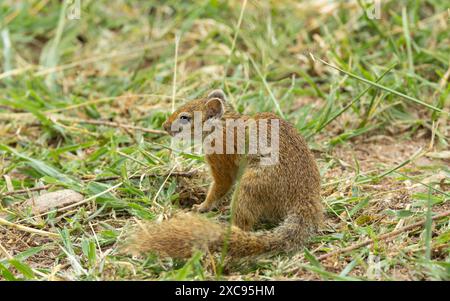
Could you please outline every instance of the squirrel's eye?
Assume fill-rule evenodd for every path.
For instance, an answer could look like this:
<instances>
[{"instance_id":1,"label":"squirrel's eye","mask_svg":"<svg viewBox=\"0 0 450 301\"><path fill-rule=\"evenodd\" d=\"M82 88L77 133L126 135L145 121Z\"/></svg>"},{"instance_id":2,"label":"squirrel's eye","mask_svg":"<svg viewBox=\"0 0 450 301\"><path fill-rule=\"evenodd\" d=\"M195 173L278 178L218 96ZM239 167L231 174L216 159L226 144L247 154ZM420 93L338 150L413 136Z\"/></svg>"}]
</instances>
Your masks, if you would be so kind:
<instances>
[{"instance_id":1,"label":"squirrel's eye","mask_svg":"<svg viewBox=\"0 0 450 301\"><path fill-rule=\"evenodd\" d=\"M190 117L185 115L183 115L178 118L180 119L182 123L186 123L190 121Z\"/></svg>"}]
</instances>

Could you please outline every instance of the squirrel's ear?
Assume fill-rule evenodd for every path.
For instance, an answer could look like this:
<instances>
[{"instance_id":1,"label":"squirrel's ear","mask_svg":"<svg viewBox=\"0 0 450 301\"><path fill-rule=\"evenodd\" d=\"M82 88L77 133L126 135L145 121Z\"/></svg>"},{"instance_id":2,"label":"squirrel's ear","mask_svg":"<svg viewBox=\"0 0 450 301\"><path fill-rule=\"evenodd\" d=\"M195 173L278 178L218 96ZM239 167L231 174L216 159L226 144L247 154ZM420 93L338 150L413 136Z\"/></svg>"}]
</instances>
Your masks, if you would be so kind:
<instances>
[{"instance_id":1,"label":"squirrel's ear","mask_svg":"<svg viewBox=\"0 0 450 301\"><path fill-rule=\"evenodd\" d=\"M224 111L222 100L216 97L209 99L206 104L206 117L207 119L214 118L219 118L223 115Z\"/></svg>"},{"instance_id":2,"label":"squirrel's ear","mask_svg":"<svg viewBox=\"0 0 450 301\"><path fill-rule=\"evenodd\" d=\"M212 91L208 94L207 99L210 99L217 98L224 102L226 101L226 97L224 91L220 89L217 89Z\"/></svg>"}]
</instances>

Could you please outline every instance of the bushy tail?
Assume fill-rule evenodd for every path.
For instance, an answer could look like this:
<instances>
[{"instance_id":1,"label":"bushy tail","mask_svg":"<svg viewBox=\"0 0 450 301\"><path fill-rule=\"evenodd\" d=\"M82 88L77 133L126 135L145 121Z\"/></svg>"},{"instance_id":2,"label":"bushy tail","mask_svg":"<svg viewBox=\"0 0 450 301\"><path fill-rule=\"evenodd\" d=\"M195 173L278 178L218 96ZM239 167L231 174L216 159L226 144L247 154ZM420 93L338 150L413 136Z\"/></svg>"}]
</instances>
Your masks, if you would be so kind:
<instances>
[{"instance_id":1,"label":"bushy tail","mask_svg":"<svg viewBox=\"0 0 450 301\"><path fill-rule=\"evenodd\" d=\"M195 250L215 252L221 252L226 243L227 255L236 258L272 252L290 251L300 248L304 243L317 229L318 224L313 221L306 222L300 215L293 214L287 217L281 225L269 231L246 232L235 226L230 228L226 225L213 222L199 215L186 213L178 215L161 223L151 223L139 224L125 244L124 251L133 254L141 254L149 252L155 252L161 255L176 258L189 258Z\"/></svg>"}]
</instances>

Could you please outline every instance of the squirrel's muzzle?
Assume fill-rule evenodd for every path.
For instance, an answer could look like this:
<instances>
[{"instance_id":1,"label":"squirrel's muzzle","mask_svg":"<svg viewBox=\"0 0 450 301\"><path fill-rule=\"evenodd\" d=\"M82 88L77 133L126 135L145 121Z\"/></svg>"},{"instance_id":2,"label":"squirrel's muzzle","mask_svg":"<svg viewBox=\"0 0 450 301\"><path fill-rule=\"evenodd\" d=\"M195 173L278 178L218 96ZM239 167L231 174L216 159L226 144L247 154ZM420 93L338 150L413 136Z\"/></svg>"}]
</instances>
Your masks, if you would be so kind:
<instances>
[{"instance_id":1,"label":"squirrel's muzzle","mask_svg":"<svg viewBox=\"0 0 450 301\"><path fill-rule=\"evenodd\" d=\"M172 130L172 124L170 122L166 121L167 122L164 122L162 126L163 126L164 130L171 136L175 136L177 134L181 132L181 129L176 130Z\"/></svg>"}]
</instances>

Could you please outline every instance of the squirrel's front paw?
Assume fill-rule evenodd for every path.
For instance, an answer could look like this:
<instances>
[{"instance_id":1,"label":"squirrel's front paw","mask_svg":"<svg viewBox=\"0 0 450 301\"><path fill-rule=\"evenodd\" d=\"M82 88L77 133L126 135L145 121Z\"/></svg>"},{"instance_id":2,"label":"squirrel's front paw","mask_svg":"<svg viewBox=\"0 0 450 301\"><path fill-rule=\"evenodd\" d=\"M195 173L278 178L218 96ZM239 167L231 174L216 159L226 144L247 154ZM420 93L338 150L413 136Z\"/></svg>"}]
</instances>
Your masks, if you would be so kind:
<instances>
[{"instance_id":1,"label":"squirrel's front paw","mask_svg":"<svg viewBox=\"0 0 450 301\"><path fill-rule=\"evenodd\" d=\"M192 210L197 212L202 213L210 211L212 208L204 202L200 204L194 204L192 208Z\"/></svg>"}]
</instances>

